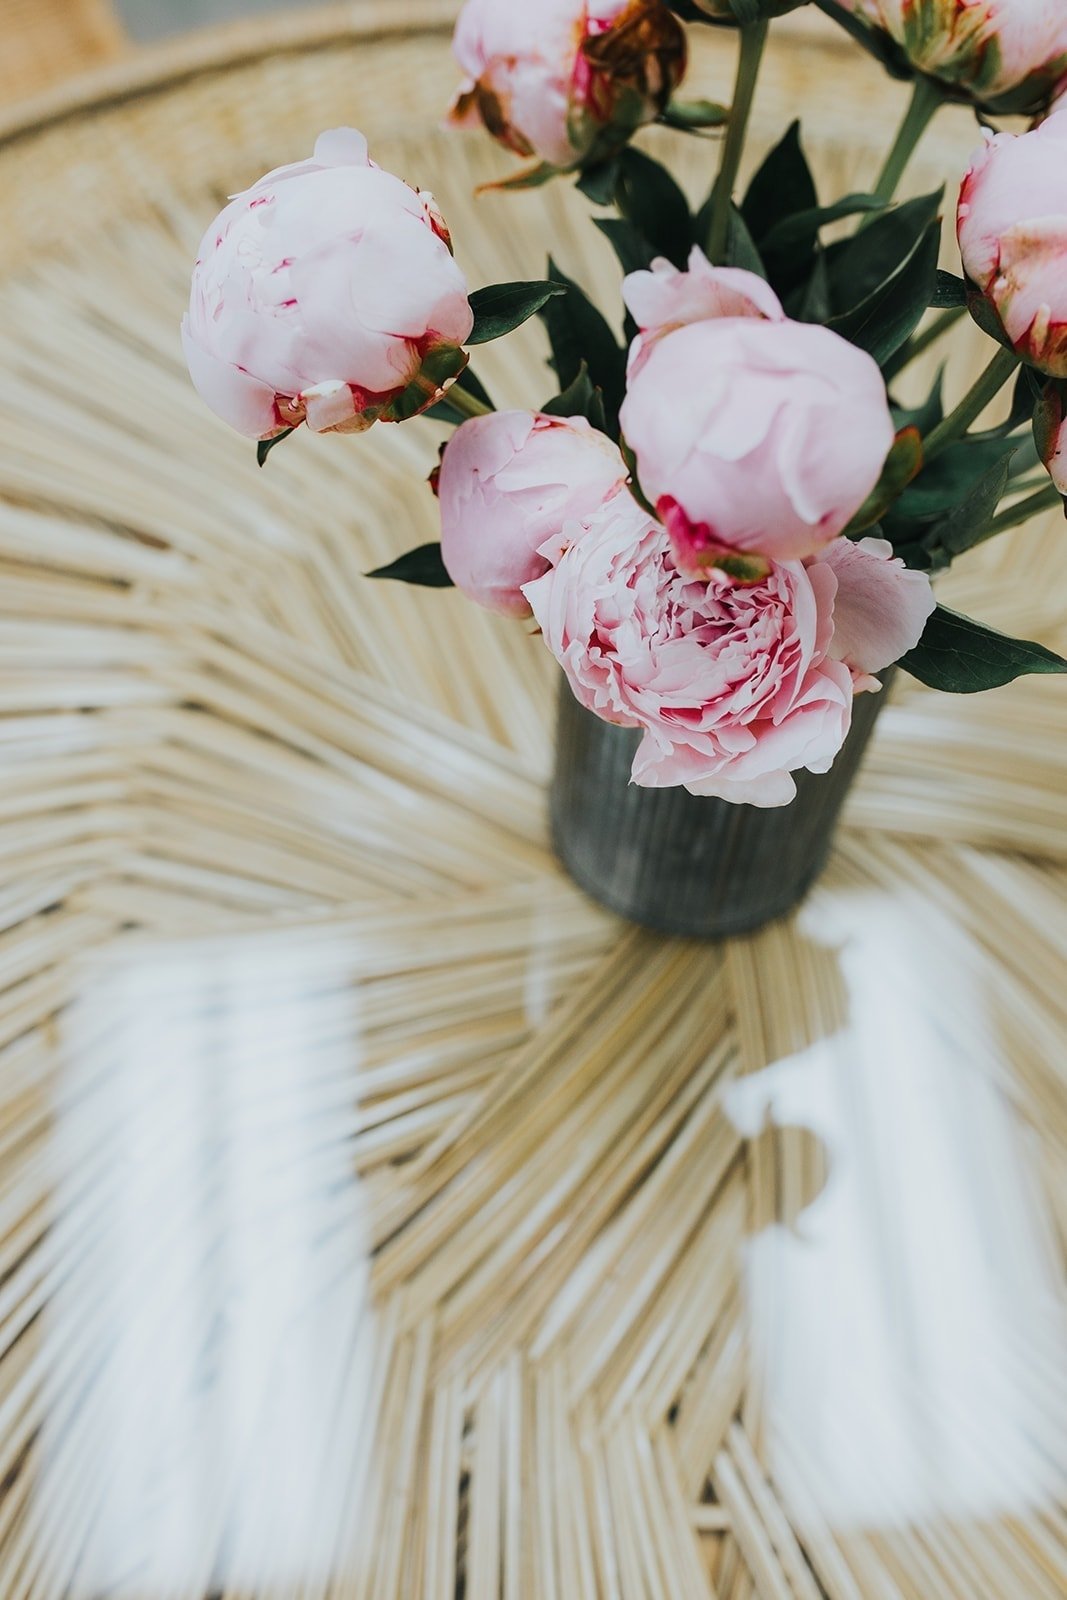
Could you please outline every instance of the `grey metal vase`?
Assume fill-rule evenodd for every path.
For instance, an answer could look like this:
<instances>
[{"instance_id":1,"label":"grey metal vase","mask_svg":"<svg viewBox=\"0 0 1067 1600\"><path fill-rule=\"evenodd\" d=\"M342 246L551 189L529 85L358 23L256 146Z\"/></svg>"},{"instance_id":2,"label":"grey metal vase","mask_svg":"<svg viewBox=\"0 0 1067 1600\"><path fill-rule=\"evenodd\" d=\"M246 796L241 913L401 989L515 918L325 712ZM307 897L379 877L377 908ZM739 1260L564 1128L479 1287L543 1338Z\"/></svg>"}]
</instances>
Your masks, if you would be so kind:
<instances>
[{"instance_id":1,"label":"grey metal vase","mask_svg":"<svg viewBox=\"0 0 1067 1600\"><path fill-rule=\"evenodd\" d=\"M840 812L860 765L888 690L889 673L881 693L857 696L850 735L829 774L796 773L798 796L788 807L764 809L692 795L680 788L648 789L629 784L629 773L641 733L605 723L577 703L565 680L561 683L555 770L550 797L552 835L556 853L574 880L597 901L632 921L670 934L714 938L753 930L796 907L825 866Z\"/></svg>"}]
</instances>

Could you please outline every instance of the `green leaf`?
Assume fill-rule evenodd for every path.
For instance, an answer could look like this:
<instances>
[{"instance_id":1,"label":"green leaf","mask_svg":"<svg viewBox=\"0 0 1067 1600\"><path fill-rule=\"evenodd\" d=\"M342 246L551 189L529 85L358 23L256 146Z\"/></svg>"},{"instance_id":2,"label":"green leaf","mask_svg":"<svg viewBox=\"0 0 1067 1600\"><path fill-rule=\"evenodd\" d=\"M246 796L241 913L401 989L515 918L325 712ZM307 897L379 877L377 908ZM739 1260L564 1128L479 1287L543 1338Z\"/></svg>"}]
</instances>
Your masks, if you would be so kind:
<instances>
[{"instance_id":1,"label":"green leaf","mask_svg":"<svg viewBox=\"0 0 1067 1600\"><path fill-rule=\"evenodd\" d=\"M579 191L594 204L607 207L614 204L616 187L619 173L617 157L581 171L576 186Z\"/></svg>"},{"instance_id":2,"label":"green leaf","mask_svg":"<svg viewBox=\"0 0 1067 1600\"><path fill-rule=\"evenodd\" d=\"M853 537L868 531L874 524L878 523L922 467L922 439L917 427L908 427L898 434L888 455L878 484L844 531L846 536Z\"/></svg>"},{"instance_id":3,"label":"green leaf","mask_svg":"<svg viewBox=\"0 0 1067 1600\"><path fill-rule=\"evenodd\" d=\"M919 521L926 520L956 508L992 469L1019 447L1020 440L984 439L961 440L949 446L927 466L898 502L897 509L901 517Z\"/></svg>"},{"instance_id":4,"label":"green leaf","mask_svg":"<svg viewBox=\"0 0 1067 1600\"><path fill-rule=\"evenodd\" d=\"M934 524L923 541L934 566L946 566L954 559L983 540L1008 486L1011 458L1007 455L991 467L978 481L967 496L943 519Z\"/></svg>"},{"instance_id":5,"label":"green leaf","mask_svg":"<svg viewBox=\"0 0 1067 1600\"><path fill-rule=\"evenodd\" d=\"M608 238L625 274L649 268L657 253L630 222L620 218L596 218L593 223Z\"/></svg>"},{"instance_id":6,"label":"green leaf","mask_svg":"<svg viewBox=\"0 0 1067 1600\"><path fill-rule=\"evenodd\" d=\"M625 387L626 353L619 344L607 321L580 287L559 270L553 260L549 261L549 270L553 278L566 285L569 291L564 298L548 300L539 312L546 326L552 351L552 363L562 392L578 377L584 360L594 386L602 389L609 431L613 437L617 434L618 413Z\"/></svg>"},{"instance_id":7,"label":"green leaf","mask_svg":"<svg viewBox=\"0 0 1067 1600\"><path fill-rule=\"evenodd\" d=\"M926 311L940 251L940 221L933 220L910 253L891 275L863 301L848 312L831 318L827 325L870 354L881 364L906 342Z\"/></svg>"},{"instance_id":8,"label":"green leaf","mask_svg":"<svg viewBox=\"0 0 1067 1600\"><path fill-rule=\"evenodd\" d=\"M502 191L511 192L541 187L564 173L566 169L547 162L541 162L529 168L522 169L503 178L491 181L479 186L478 193Z\"/></svg>"},{"instance_id":9,"label":"green leaf","mask_svg":"<svg viewBox=\"0 0 1067 1600\"><path fill-rule=\"evenodd\" d=\"M469 298L474 317L474 326L466 343L479 345L502 337L520 326L545 306L548 301L567 294L567 285L561 282L543 281L529 281L487 286L474 292Z\"/></svg>"},{"instance_id":10,"label":"green leaf","mask_svg":"<svg viewBox=\"0 0 1067 1600\"><path fill-rule=\"evenodd\" d=\"M284 440L291 436L296 428L288 428L268 439L257 442L257 462L260 469L264 466L271 451Z\"/></svg>"},{"instance_id":11,"label":"green leaf","mask_svg":"<svg viewBox=\"0 0 1067 1600\"><path fill-rule=\"evenodd\" d=\"M670 102L660 119L669 126L682 131L696 131L724 126L729 121L729 108L718 103L703 99L689 101L675 99Z\"/></svg>"},{"instance_id":12,"label":"green leaf","mask_svg":"<svg viewBox=\"0 0 1067 1600\"><path fill-rule=\"evenodd\" d=\"M393 562L365 574L368 578L400 581L411 585L440 589L454 586L444 566L440 542L432 542L413 549Z\"/></svg>"},{"instance_id":13,"label":"green leaf","mask_svg":"<svg viewBox=\"0 0 1067 1600\"><path fill-rule=\"evenodd\" d=\"M753 177L740 208L744 224L758 247L777 224L799 212L810 212L819 205L815 183L801 145L799 121L794 121L778 145L773 148Z\"/></svg>"},{"instance_id":14,"label":"green leaf","mask_svg":"<svg viewBox=\"0 0 1067 1600\"><path fill-rule=\"evenodd\" d=\"M815 0L816 5L851 35L856 42L884 66L891 75L902 80L912 80L915 75L915 70L905 51L885 32L844 8L850 0Z\"/></svg>"},{"instance_id":15,"label":"green leaf","mask_svg":"<svg viewBox=\"0 0 1067 1600\"><path fill-rule=\"evenodd\" d=\"M1002 686L1026 674L1067 673L1067 661L1039 644L1009 637L939 605L931 617L918 646L903 657L900 664L910 674L931 687L953 693L974 693Z\"/></svg>"},{"instance_id":16,"label":"green leaf","mask_svg":"<svg viewBox=\"0 0 1067 1600\"><path fill-rule=\"evenodd\" d=\"M939 214L943 198L943 189L882 212L853 237L835 243L828 248L828 261L835 308L838 313L857 307L880 288L909 260ZM931 299L936 280L932 277L930 289Z\"/></svg>"},{"instance_id":17,"label":"green leaf","mask_svg":"<svg viewBox=\"0 0 1067 1600\"><path fill-rule=\"evenodd\" d=\"M543 414L564 417L583 416L603 432L604 426L604 415L603 398L600 390L596 388L591 379L584 361L577 376L568 388L542 405L540 409Z\"/></svg>"},{"instance_id":18,"label":"green leaf","mask_svg":"<svg viewBox=\"0 0 1067 1600\"><path fill-rule=\"evenodd\" d=\"M800 321L824 324L832 314L828 276L824 249L818 246L814 255L810 273L806 281L785 298L784 303L787 314Z\"/></svg>"},{"instance_id":19,"label":"green leaf","mask_svg":"<svg viewBox=\"0 0 1067 1600\"><path fill-rule=\"evenodd\" d=\"M931 309L950 309L968 306L968 294L966 282L962 278L940 269L937 274L937 282L934 296L931 302Z\"/></svg>"},{"instance_id":20,"label":"green leaf","mask_svg":"<svg viewBox=\"0 0 1067 1600\"><path fill-rule=\"evenodd\" d=\"M927 398L918 407L910 408L893 407L893 418L897 430L914 427L924 436L932 431L944 418L943 393L945 368L943 364L939 369Z\"/></svg>"},{"instance_id":21,"label":"green leaf","mask_svg":"<svg viewBox=\"0 0 1067 1600\"><path fill-rule=\"evenodd\" d=\"M615 197L620 213L652 247L656 254L664 256L680 268L684 268L694 241L693 222L685 194L665 167L633 147L629 147L619 156L619 174Z\"/></svg>"},{"instance_id":22,"label":"green leaf","mask_svg":"<svg viewBox=\"0 0 1067 1600\"><path fill-rule=\"evenodd\" d=\"M461 389L474 396L491 410L496 410L495 405L484 386L468 365L460 375L453 387ZM452 405L447 396L422 414L433 420L456 424L467 420L467 414Z\"/></svg>"},{"instance_id":23,"label":"green leaf","mask_svg":"<svg viewBox=\"0 0 1067 1600\"><path fill-rule=\"evenodd\" d=\"M725 264L751 271L766 279L767 271L760 254L753 240L741 213L735 205L730 208Z\"/></svg>"},{"instance_id":24,"label":"green leaf","mask_svg":"<svg viewBox=\"0 0 1067 1600\"><path fill-rule=\"evenodd\" d=\"M764 255L811 245L815 236L822 227L852 216L885 210L887 203L872 195L861 193L853 193L832 204L799 211L779 221L760 242L761 250Z\"/></svg>"}]
</instances>

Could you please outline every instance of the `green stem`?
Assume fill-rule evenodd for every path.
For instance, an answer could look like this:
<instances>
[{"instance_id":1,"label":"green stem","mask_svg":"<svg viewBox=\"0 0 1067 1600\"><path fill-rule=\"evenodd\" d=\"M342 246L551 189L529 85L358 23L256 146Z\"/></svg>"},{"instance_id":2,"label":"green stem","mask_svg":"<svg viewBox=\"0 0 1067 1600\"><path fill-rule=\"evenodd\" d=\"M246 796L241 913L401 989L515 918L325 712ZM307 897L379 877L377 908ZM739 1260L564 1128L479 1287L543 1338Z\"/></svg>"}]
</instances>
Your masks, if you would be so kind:
<instances>
[{"instance_id":1,"label":"green stem","mask_svg":"<svg viewBox=\"0 0 1067 1600\"><path fill-rule=\"evenodd\" d=\"M768 31L769 23L764 19L741 27L739 37L739 57L734 93L712 205L712 214L707 243L707 253L713 264L721 264L729 238L731 204L742 158L758 75Z\"/></svg>"},{"instance_id":2,"label":"green stem","mask_svg":"<svg viewBox=\"0 0 1067 1600\"><path fill-rule=\"evenodd\" d=\"M907 342L892 360L886 363L884 371L888 383L936 343L968 313L965 307L957 307L943 311L924 329Z\"/></svg>"},{"instance_id":3,"label":"green stem","mask_svg":"<svg viewBox=\"0 0 1067 1600\"><path fill-rule=\"evenodd\" d=\"M463 388L456 381L446 392L444 400L467 419L471 419L481 416L490 414L492 409L470 392Z\"/></svg>"},{"instance_id":4,"label":"green stem","mask_svg":"<svg viewBox=\"0 0 1067 1600\"><path fill-rule=\"evenodd\" d=\"M982 374L957 406L924 440L924 461L928 464L949 445L964 435L973 422L977 419L1020 365L1020 358L1010 349L1000 349Z\"/></svg>"},{"instance_id":5,"label":"green stem","mask_svg":"<svg viewBox=\"0 0 1067 1600\"><path fill-rule=\"evenodd\" d=\"M908 164L932 118L944 100L943 92L933 79L919 75L916 80L909 106L873 192L878 199L888 204L894 197ZM864 225L870 222L877 213L871 213L864 220Z\"/></svg>"},{"instance_id":6,"label":"green stem","mask_svg":"<svg viewBox=\"0 0 1067 1600\"><path fill-rule=\"evenodd\" d=\"M1027 522L1034 516L1063 505L1063 497L1057 487L1051 483L997 515L992 521L979 543Z\"/></svg>"}]
</instances>

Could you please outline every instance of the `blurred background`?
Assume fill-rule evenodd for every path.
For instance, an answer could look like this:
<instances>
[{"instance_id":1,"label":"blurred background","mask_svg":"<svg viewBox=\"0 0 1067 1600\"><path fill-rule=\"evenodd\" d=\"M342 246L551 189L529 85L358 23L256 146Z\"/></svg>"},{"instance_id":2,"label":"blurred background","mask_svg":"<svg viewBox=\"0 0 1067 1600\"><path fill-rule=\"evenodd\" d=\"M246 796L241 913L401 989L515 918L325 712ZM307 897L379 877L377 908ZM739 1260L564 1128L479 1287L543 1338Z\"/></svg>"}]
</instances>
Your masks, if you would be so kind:
<instances>
[{"instance_id":1,"label":"blurred background","mask_svg":"<svg viewBox=\"0 0 1067 1600\"><path fill-rule=\"evenodd\" d=\"M153 42L211 24L231 21L254 14L296 10L313 4L315 0L0 0L0 103L8 103L47 88L73 73L121 59L142 44Z\"/></svg>"}]
</instances>

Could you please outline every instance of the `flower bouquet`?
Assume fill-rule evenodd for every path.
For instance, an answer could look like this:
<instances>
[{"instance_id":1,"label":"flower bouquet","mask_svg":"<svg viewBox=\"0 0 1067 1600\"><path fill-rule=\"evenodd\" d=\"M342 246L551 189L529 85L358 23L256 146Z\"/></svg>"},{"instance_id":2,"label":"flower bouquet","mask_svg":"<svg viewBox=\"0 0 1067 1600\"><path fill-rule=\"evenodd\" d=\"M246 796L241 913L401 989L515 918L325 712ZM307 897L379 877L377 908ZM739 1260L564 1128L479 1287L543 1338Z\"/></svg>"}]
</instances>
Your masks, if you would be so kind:
<instances>
[{"instance_id":1,"label":"flower bouquet","mask_svg":"<svg viewBox=\"0 0 1067 1600\"><path fill-rule=\"evenodd\" d=\"M576 878L607 904L648 924L707 935L754 926L794 905L817 873L894 667L948 693L993 689L1023 674L1067 671L1067 660L937 605L931 580L964 552L1067 499L1067 110L1054 107L1067 78L1067 7L1058 0L811 0L912 90L908 111L870 190L820 199L794 123L738 193L748 123L769 28L801 0L466 0L453 43L464 76L448 120L480 127L523 160L499 191L575 181L621 262L621 309L612 319L550 259L543 279L469 289L434 197L376 166L361 135L347 128L322 135L311 158L273 171L229 204L203 237L182 337L192 379L208 405L267 454L301 427L343 434L426 415L455 427L431 481L440 503L441 540L407 552L369 576L460 590L475 603L532 623L565 674L552 808L556 848ZM908 160L940 107L969 105L981 129L956 212L960 272L940 270L943 192L896 201ZM497 410L469 355L536 315L544 321L555 384L549 399L531 372L531 410ZM899 399L904 369L967 313L993 342L985 371L969 391L946 404L940 379L917 406ZM690 26L736 34L737 82L729 108L684 93ZM633 143L655 121L708 143L708 194L693 205L669 170ZM975 426L1002 389L1007 396L997 425Z\"/></svg>"}]
</instances>

